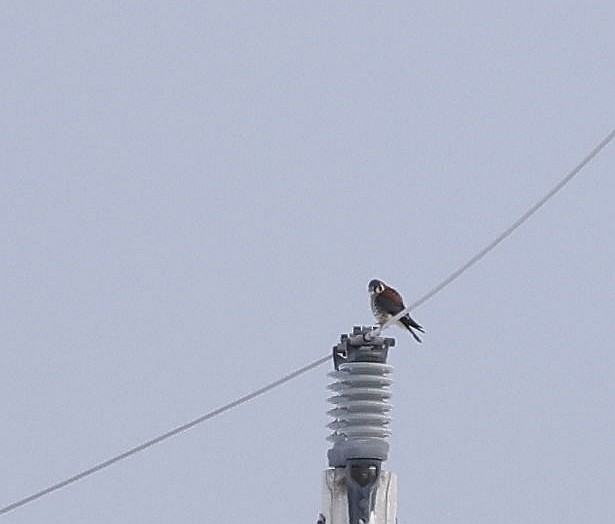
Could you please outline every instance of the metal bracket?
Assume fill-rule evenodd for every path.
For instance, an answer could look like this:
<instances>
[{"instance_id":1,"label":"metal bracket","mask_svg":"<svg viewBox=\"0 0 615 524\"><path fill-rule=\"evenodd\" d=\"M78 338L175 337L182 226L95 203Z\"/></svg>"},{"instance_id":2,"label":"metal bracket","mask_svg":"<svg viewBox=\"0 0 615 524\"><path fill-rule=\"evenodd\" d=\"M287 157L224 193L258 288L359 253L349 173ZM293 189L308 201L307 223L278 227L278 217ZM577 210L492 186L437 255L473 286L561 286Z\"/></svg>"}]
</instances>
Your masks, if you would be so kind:
<instances>
[{"instance_id":1,"label":"metal bracket","mask_svg":"<svg viewBox=\"0 0 615 524\"><path fill-rule=\"evenodd\" d=\"M371 514L374 511L376 499L376 491L381 468L381 461L366 459L353 459L347 461L346 468L346 481L348 497L348 502L349 520L350 524L365 524L369 523Z\"/></svg>"}]
</instances>

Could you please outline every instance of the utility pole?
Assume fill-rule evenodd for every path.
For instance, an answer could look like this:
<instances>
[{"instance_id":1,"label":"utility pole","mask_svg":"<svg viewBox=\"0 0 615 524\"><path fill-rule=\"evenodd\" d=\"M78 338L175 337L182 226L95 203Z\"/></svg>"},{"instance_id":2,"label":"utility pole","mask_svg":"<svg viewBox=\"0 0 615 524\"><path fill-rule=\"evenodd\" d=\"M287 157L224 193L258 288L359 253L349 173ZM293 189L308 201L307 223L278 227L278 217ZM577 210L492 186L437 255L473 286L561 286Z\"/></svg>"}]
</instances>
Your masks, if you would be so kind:
<instances>
[{"instance_id":1,"label":"utility pole","mask_svg":"<svg viewBox=\"0 0 615 524\"><path fill-rule=\"evenodd\" d=\"M335 419L327 426L333 430L328 440L333 443L327 454L330 468L323 472L323 505L317 524L396 524L397 482L395 474L381 470L382 463L388 458L390 429L390 393L392 367L386 364L389 347L395 346L395 339L366 336L373 328L355 326L351 335L343 334L340 343L333 347L333 359L335 371L328 373L335 381L327 387L336 394L328 399L335 407L327 413Z\"/></svg>"}]
</instances>

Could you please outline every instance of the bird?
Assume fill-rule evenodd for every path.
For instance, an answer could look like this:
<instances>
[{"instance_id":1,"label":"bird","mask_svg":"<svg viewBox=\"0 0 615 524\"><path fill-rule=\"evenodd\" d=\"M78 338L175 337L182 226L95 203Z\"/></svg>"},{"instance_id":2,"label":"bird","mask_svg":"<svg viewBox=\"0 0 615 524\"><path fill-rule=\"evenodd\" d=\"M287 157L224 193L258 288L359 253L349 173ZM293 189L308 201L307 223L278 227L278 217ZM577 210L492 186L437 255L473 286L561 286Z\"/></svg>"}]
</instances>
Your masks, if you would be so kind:
<instances>
[{"instance_id":1,"label":"bird","mask_svg":"<svg viewBox=\"0 0 615 524\"><path fill-rule=\"evenodd\" d=\"M380 326L381 326L394 316L406 308L404 304L402 296L394 289L378 279L372 279L368 285L368 290L370 294L371 308L374 315ZM407 313L396 322L399 326L408 330L417 342L422 343L421 339L414 330L424 333L423 327L416 322L408 313Z\"/></svg>"}]
</instances>

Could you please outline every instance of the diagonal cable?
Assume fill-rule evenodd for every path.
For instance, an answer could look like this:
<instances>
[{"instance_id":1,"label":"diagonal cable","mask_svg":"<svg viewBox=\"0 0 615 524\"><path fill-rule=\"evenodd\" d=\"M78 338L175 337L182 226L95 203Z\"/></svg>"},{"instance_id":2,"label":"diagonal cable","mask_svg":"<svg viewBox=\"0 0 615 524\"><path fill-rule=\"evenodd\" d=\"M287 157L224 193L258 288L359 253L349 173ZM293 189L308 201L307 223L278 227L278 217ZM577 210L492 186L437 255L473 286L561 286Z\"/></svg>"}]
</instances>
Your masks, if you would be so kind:
<instances>
[{"instance_id":1,"label":"diagonal cable","mask_svg":"<svg viewBox=\"0 0 615 524\"><path fill-rule=\"evenodd\" d=\"M380 328L373 331L371 336L376 336L382 331L390 326L410 311L426 302L450 284L465 272L482 259L507 238L541 208L578 174L581 170L607 146L615 136L615 128L593 149L589 152L585 158L563 178L546 194L505 230L484 248L427 293L390 319Z\"/></svg>"},{"instance_id":2,"label":"diagonal cable","mask_svg":"<svg viewBox=\"0 0 615 524\"><path fill-rule=\"evenodd\" d=\"M159 443L229 410L239 405L249 401L291 380L322 364L331 358L331 355L327 355L280 378L254 391L220 407L187 423L113 457L75 475L4 507L0 509L0 515L4 514L75 482Z\"/></svg>"},{"instance_id":3,"label":"diagonal cable","mask_svg":"<svg viewBox=\"0 0 615 524\"><path fill-rule=\"evenodd\" d=\"M330 359L332 355L328 354L256 390L187 423L126 451L64 480L26 497L0 508L0 516L93 474L118 462L170 438L229 410L253 399L321 365ZM510 226L484 248L427 293L388 321L380 328L373 331L371 335L376 336L409 311L423 304L445 288L494 249L524 223L553 197L615 138L615 128L570 172L555 186Z\"/></svg>"}]
</instances>

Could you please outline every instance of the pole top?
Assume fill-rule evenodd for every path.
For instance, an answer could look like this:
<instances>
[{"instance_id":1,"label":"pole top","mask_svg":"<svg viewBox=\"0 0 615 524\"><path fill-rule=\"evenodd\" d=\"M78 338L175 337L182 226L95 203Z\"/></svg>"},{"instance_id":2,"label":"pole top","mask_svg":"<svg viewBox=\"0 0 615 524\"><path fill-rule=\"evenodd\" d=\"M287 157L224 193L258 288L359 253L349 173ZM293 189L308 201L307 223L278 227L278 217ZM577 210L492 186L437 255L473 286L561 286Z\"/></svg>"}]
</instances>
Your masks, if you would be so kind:
<instances>
[{"instance_id":1,"label":"pole top","mask_svg":"<svg viewBox=\"0 0 615 524\"><path fill-rule=\"evenodd\" d=\"M395 338L375 337L371 337L370 334L374 329L370 326L354 326L352 334L342 334L340 337L340 343L333 347L333 357L335 369L339 371L339 367L342 363L349 362L371 362L386 363L388 355L388 348L395 346Z\"/></svg>"},{"instance_id":2,"label":"pole top","mask_svg":"<svg viewBox=\"0 0 615 524\"><path fill-rule=\"evenodd\" d=\"M388 441L391 405L389 401L391 395L390 388L392 367L386 364L389 347L394 346L395 340L391 338L376 337L366 340L364 336L373 330L368 326L355 326L352 333L341 335L340 343L333 347L333 358L335 370L329 374L337 381L328 387L337 394L327 400L336 406L328 412L335 420L328 426L334 430L328 440L334 443L327 453L330 467L346 467L349 460L362 459L381 461L387 460L389 449Z\"/></svg>"}]
</instances>

